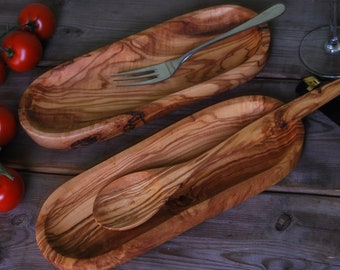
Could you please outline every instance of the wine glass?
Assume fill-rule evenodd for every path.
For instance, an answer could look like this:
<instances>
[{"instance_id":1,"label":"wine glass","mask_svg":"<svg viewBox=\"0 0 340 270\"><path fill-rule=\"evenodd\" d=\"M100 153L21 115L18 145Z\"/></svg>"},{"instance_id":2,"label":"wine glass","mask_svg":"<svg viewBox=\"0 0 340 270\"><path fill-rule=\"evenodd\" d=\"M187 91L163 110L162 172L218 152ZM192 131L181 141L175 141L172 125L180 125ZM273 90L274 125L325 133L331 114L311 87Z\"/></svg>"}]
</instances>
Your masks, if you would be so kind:
<instances>
[{"instance_id":1,"label":"wine glass","mask_svg":"<svg viewBox=\"0 0 340 270\"><path fill-rule=\"evenodd\" d=\"M337 26L337 0L330 0L330 22L328 26L324 26L316 29L307 34L303 39L300 45L299 54L302 62L308 71L315 75L326 78L340 78L340 42L338 36L338 32L340 32L340 27Z\"/></svg>"}]
</instances>

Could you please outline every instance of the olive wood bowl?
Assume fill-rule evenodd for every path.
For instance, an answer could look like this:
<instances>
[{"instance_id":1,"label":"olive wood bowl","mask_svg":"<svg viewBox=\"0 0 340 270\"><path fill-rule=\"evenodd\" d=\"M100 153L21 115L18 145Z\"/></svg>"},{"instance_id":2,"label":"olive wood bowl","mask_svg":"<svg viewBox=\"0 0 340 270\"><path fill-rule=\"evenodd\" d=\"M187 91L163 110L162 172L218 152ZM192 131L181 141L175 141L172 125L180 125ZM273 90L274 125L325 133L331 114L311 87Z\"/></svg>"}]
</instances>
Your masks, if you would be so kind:
<instances>
[{"instance_id":1,"label":"olive wood bowl","mask_svg":"<svg viewBox=\"0 0 340 270\"><path fill-rule=\"evenodd\" d=\"M277 136L277 151L268 151L268 157L260 157L271 160L270 167L241 179L228 181L229 176L223 173L213 175L215 181L198 181L193 192L188 189L186 193L181 192L173 194L172 198L150 219L138 227L124 231L113 231L104 228L97 223L93 216L93 205L98 192L105 186L121 176L137 171L180 163L198 156L231 136L252 122L281 105L278 100L263 96L244 96L227 100L213 105L179 121L135 145L119 153L64 183L49 196L41 208L36 225L36 239L41 252L52 264L61 269L110 269L142 254L210 218L265 190L285 177L295 166L298 162L303 145L304 129L301 121L290 123ZM247 170L247 166L242 165L239 169ZM221 183L216 186L216 181Z\"/></svg>"},{"instance_id":2,"label":"olive wood bowl","mask_svg":"<svg viewBox=\"0 0 340 270\"><path fill-rule=\"evenodd\" d=\"M256 13L244 7L233 5L220 5L192 12L172 19L93 51L58 66L41 75L24 91L19 107L19 119L22 126L27 133L36 143L47 148L60 149L76 148L100 141L106 140L187 105L212 96L235 87L253 78L264 66L269 54L270 34L267 24L263 24L230 37L214 44L197 53L184 63L176 73L168 80L150 85L130 87L118 87L111 74L165 61L173 58L253 17Z\"/></svg>"}]
</instances>

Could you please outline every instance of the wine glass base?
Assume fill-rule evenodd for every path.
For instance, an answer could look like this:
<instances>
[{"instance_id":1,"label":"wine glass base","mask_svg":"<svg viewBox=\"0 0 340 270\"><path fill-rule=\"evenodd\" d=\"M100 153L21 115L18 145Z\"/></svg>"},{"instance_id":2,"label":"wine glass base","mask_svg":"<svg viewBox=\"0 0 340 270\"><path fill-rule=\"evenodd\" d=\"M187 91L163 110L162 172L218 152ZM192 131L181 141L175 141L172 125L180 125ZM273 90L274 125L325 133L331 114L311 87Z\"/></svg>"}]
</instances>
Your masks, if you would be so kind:
<instances>
[{"instance_id":1,"label":"wine glass base","mask_svg":"<svg viewBox=\"0 0 340 270\"><path fill-rule=\"evenodd\" d=\"M304 65L308 71L315 75L326 78L340 78L340 52L332 53L328 53L325 49L325 42L327 41L329 33L329 26L325 26L314 30L305 36L301 42L299 52L301 61ZM340 26L338 30L340 34Z\"/></svg>"}]
</instances>

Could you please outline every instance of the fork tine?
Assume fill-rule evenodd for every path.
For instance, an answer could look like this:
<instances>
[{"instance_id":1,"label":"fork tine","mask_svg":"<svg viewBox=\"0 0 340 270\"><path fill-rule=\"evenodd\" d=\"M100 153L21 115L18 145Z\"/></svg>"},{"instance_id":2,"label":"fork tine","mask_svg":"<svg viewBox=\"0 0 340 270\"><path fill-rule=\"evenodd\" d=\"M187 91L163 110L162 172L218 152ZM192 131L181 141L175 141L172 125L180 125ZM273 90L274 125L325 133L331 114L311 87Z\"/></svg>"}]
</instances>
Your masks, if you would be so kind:
<instances>
[{"instance_id":1,"label":"fork tine","mask_svg":"<svg viewBox=\"0 0 340 270\"><path fill-rule=\"evenodd\" d=\"M112 76L121 76L138 74L139 73L150 72L150 73L155 71L155 69L150 66L146 67L145 67L137 69L127 71L123 72L115 73L117 74L112 74Z\"/></svg>"},{"instance_id":2,"label":"fork tine","mask_svg":"<svg viewBox=\"0 0 340 270\"><path fill-rule=\"evenodd\" d=\"M129 83L123 84L119 84L116 86L137 86L150 84L158 82L162 80L160 77L158 77L148 80L146 80L142 81Z\"/></svg>"},{"instance_id":3,"label":"fork tine","mask_svg":"<svg viewBox=\"0 0 340 270\"><path fill-rule=\"evenodd\" d=\"M120 81L135 80L139 80L141 79L153 77L157 76L157 73L155 72L151 73L149 73L141 75L131 76L119 78L115 78L114 81Z\"/></svg>"}]
</instances>

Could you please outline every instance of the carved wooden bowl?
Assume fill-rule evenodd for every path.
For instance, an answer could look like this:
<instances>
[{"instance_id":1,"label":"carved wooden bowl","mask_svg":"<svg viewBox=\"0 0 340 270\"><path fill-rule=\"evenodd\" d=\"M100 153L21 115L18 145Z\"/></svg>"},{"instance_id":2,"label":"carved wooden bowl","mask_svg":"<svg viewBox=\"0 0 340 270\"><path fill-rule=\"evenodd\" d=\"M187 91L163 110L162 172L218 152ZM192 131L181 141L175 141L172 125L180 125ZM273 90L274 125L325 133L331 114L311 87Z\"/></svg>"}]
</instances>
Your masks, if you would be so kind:
<instances>
[{"instance_id":1,"label":"carved wooden bowl","mask_svg":"<svg viewBox=\"0 0 340 270\"><path fill-rule=\"evenodd\" d=\"M251 10L236 5L221 5L200 10L180 16L94 51L54 68L37 78L24 93L19 108L19 119L24 129L35 142L47 148L64 149L80 147L92 143L108 139L193 102L207 98L237 86L253 78L263 67L267 59L270 40L270 33L266 24L250 29L219 42L201 51L184 63L174 76L165 81L150 85L134 87L118 87L111 75L124 70L128 70L165 61L181 55L190 49L230 29L255 15Z\"/></svg>"},{"instance_id":2,"label":"carved wooden bowl","mask_svg":"<svg viewBox=\"0 0 340 270\"><path fill-rule=\"evenodd\" d=\"M53 264L61 269L109 269L125 262L157 246L208 219L263 191L286 176L298 162L303 145L304 129L301 121L290 124L274 138L275 151L268 151L268 156L262 158L271 162L269 166L255 174L249 173L245 178L229 181L229 175L214 175L214 181L220 181L220 185L215 185L208 181L199 181L195 188L200 192L193 194L174 194L173 199L168 201L158 213L149 220L136 228L121 232L108 230L98 225L92 215L93 204L97 194L103 187L118 177L135 171L178 163L192 158L206 151L237 132L242 128L280 105L279 101L265 96L243 96L222 102L200 111L174 124L73 178L59 187L47 199L41 209L36 224L36 237L38 245L45 257ZM247 166L243 166L239 169L247 171ZM262 153L267 152L261 148Z\"/></svg>"}]
</instances>

